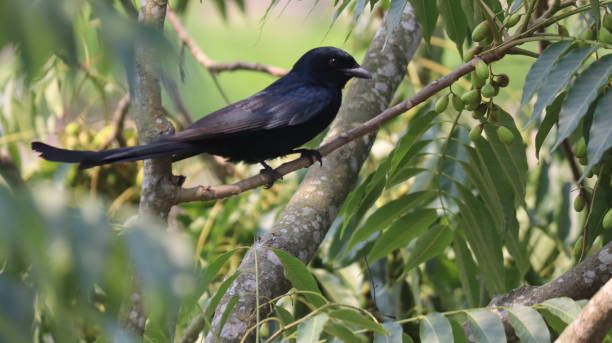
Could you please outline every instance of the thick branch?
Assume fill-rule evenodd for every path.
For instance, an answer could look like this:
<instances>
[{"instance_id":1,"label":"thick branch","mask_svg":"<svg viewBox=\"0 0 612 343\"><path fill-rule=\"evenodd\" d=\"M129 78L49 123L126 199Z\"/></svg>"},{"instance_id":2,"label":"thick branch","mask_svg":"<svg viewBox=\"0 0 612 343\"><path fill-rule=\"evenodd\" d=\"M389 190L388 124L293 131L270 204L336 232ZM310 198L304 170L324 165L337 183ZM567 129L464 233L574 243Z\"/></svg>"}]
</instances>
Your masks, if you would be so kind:
<instances>
[{"instance_id":1,"label":"thick branch","mask_svg":"<svg viewBox=\"0 0 612 343\"><path fill-rule=\"evenodd\" d=\"M285 278L282 266L274 253L260 247L271 247L284 250L307 263L312 259L344 200L355 184L361 167L368 155L374 135L350 142L342 141L343 148L334 147L334 137L362 122L366 121L388 105L397 87L403 78L408 62L422 39L411 8L408 5L401 22L385 45L386 32L383 25L371 45L362 65L373 74L373 81L358 80L353 82L347 93L345 101L325 140L330 143L325 144L322 151L326 156L321 167L314 167L309 170L300 186L269 233L263 236L247 254L240 266L241 274L230 287L218 306L207 338L211 343L217 333L221 342L238 342L256 321L255 310L257 302L255 296L258 292L261 301L286 293L291 286ZM222 329L220 323L228 301L238 295L239 299L228 318ZM257 254L258 281L255 275L255 258ZM262 309L261 318L270 314ZM182 342L193 342L192 336ZM374 129L361 134L373 133Z\"/></svg>"},{"instance_id":2,"label":"thick branch","mask_svg":"<svg viewBox=\"0 0 612 343\"><path fill-rule=\"evenodd\" d=\"M605 284L612 278L612 242L610 242L601 249L576 266L555 279L541 286L523 286L513 290L505 294L495 296L488 305L491 306L509 306L513 304L520 304L528 306L543 302L548 299L559 297L569 297L576 300L590 298ZM512 328L508 321L507 314L502 311L500 314L502 317L506 331L509 337L514 336Z\"/></svg>"},{"instance_id":3,"label":"thick branch","mask_svg":"<svg viewBox=\"0 0 612 343\"><path fill-rule=\"evenodd\" d=\"M218 73L224 71L249 70L263 72L278 77L285 75L288 72L286 70L278 67L255 63L238 61L234 62L215 62L206 55L189 35L187 31L176 14L168 6L167 13L168 20L176 32L178 37L183 44L188 47L191 53L198 62L211 73Z\"/></svg>"},{"instance_id":4,"label":"thick branch","mask_svg":"<svg viewBox=\"0 0 612 343\"><path fill-rule=\"evenodd\" d=\"M556 341L558 343L578 343L601 342L605 336L612 328L612 280L609 280L595 295L588 303L577 318L567 327Z\"/></svg>"}]
</instances>

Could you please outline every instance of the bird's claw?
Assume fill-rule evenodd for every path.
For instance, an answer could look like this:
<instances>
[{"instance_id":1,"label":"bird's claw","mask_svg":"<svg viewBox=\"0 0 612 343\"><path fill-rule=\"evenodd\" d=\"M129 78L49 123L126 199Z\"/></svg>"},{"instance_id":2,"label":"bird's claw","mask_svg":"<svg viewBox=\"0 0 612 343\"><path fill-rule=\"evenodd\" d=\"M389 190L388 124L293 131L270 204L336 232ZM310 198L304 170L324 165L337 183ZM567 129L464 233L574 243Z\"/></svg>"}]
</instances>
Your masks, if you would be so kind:
<instances>
[{"instance_id":1,"label":"bird's claw","mask_svg":"<svg viewBox=\"0 0 612 343\"><path fill-rule=\"evenodd\" d=\"M322 156L320 152L318 150L314 149L300 149L298 150L294 150L294 152L302 154L301 155L301 157L305 157L309 159L310 160L312 164L319 162L321 167L322 165Z\"/></svg>"},{"instance_id":2,"label":"bird's claw","mask_svg":"<svg viewBox=\"0 0 612 343\"><path fill-rule=\"evenodd\" d=\"M266 164L262 164L265 168L260 170L260 174L266 179L266 183L264 187L266 189L267 189L271 188L276 181L280 179L282 180L283 179L283 175L277 171Z\"/></svg>"}]
</instances>

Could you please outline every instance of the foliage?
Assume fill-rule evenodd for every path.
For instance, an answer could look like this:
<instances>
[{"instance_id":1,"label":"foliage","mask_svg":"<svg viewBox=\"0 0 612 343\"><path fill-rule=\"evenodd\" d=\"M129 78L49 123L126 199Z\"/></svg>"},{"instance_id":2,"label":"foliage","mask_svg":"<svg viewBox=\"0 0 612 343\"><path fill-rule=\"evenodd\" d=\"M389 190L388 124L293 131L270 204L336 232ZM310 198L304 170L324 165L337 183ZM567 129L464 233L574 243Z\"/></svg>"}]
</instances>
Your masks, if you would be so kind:
<instances>
[{"instance_id":1,"label":"foliage","mask_svg":"<svg viewBox=\"0 0 612 343\"><path fill-rule=\"evenodd\" d=\"M319 253L310 266L279 250L274 250L294 289L286 295L260 303L274 315L251 329L267 341L434 342L465 341L464 324L478 342L502 342L507 339L501 320L485 306L492 297L526 283L539 284L552 280L612 238L602 223L612 204L611 54L612 6L609 1L589 1L570 7L551 0L552 9L536 10L537 0L442 0L337 0L321 32L342 37L357 51L363 50L380 22L378 14L387 11L389 28L396 25L406 4L410 3L422 28L425 40L393 102L401 101L450 69L515 40L522 48L494 63L477 62L475 69L441 94L381 129L358 184L346 200ZM237 265L254 237L266 231L294 191L304 172L293 174L269 190L259 190L213 203L191 203L178 206L171 219L173 230L165 231L150 222L133 220L141 181L140 164L114 165L88 170L33 159L27 148L30 140L40 137L72 149L98 149L108 142L135 145L139 139L131 120L116 140L110 113L127 88L123 70L130 67L134 40L150 40L169 80L164 82L166 100L175 106L167 111L178 126L185 125L188 115L180 111L182 99L175 97L181 54L172 30L159 31L137 25L120 1L78 0L50 1L0 1L0 148L16 163L32 192L10 191L7 185L0 185L0 338L15 342L36 340L105 342L132 337L123 325L135 300L146 308L145 340L157 342L179 339L195 316L204 315L207 334L215 308L237 275ZM559 297L531 307L516 305L504 309L517 336L524 342L550 342L579 312L584 302ZM203 184L221 182L197 160L180 164L176 169ZM249 1L215 2L219 11L212 14L228 19L223 30L231 30L232 5L249 16ZM177 0L172 6L189 18L197 17L200 3ZM272 0L260 15L269 27L279 19L271 15L282 2ZM238 179L256 170L238 165L228 179ZM574 198L586 199L584 209L577 213L570 208ZM136 283L142 288L142 299L130 299ZM234 82L236 89L253 86L247 82Z\"/></svg>"}]
</instances>

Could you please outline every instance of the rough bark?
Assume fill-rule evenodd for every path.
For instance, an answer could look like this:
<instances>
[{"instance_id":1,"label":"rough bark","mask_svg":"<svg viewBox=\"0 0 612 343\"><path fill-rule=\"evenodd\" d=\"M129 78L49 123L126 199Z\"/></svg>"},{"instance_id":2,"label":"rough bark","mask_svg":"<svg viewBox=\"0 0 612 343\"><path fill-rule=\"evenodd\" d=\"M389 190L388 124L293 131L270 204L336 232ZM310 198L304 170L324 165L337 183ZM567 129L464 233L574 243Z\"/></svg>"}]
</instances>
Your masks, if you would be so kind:
<instances>
[{"instance_id":1,"label":"rough bark","mask_svg":"<svg viewBox=\"0 0 612 343\"><path fill-rule=\"evenodd\" d=\"M261 302L289 291L290 283L284 278L282 266L274 253L264 247L281 249L297 257L306 264L312 259L344 200L356 182L361 167L368 155L374 136L370 135L352 142L335 151L324 158L322 167L316 166L309 170L299 188L288 204L271 231L255 244L247 254L240 266L241 274L228 290L217 308L207 340L213 343L216 332L221 342L238 342L255 322L256 292L254 250L257 248L259 293ZM371 118L387 107L397 87L404 76L407 64L418 46L421 36L411 8L407 6L400 23L385 44L387 34L382 26L370 47L362 65L373 74L373 80L358 80L353 82L345 96L344 104L326 137L326 141ZM218 327L228 302L234 296L240 297L223 328ZM203 321L196 321L190 329L192 333L197 333L203 329ZM189 336L189 330L183 342L194 342L197 336Z\"/></svg>"},{"instance_id":2,"label":"rough bark","mask_svg":"<svg viewBox=\"0 0 612 343\"><path fill-rule=\"evenodd\" d=\"M135 42L134 61L133 65L128 68L128 78L130 89L130 97L134 112L134 119L137 126L141 144L146 144L161 135L173 133L174 129L170 122L165 117L165 113L162 106L161 96L159 64L156 58L155 48L142 41ZM144 174L139 207L139 214L154 216L166 222L172 203L167 199L171 199L176 186L180 180L172 175L171 159L167 158L144 160ZM167 0L143 0L138 17L140 23L161 30L165 19Z\"/></svg>"},{"instance_id":3,"label":"rough bark","mask_svg":"<svg viewBox=\"0 0 612 343\"><path fill-rule=\"evenodd\" d=\"M575 300L590 298L612 278L612 242L610 242L601 249L576 266L555 279L541 286L534 286L526 285L513 290L508 293L495 296L488 305L491 306L510 306L514 304L520 304L528 306L540 303L548 299L559 297L569 297ZM499 311L505 326L507 336L512 340L516 338L505 311Z\"/></svg>"},{"instance_id":4,"label":"rough bark","mask_svg":"<svg viewBox=\"0 0 612 343\"><path fill-rule=\"evenodd\" d=\"M612 280L609 280L595 295L588 303L577 318L567 327L556 341L556 343L592 343L601 342L605 336L612 328Z\"/></svg>"},{"instance_id":5,"label":"rough bark","mask_svg":"<svg viewBox=\"0 0 612 343\"><path fill-rule=\"evenodd\" d=\"M155 48L144 40L135 40L134 45L134 55L132 64L126 67L130 93L129 97L141 144L146 144L160 135L172 133L174 129L170 122L165 117L161 97L159 64L156 58ZM178 178L173 176L170 159L144 160L144 172L139 209L139 217L154 217L166 224L172 204L169 200L171 196L171 192L178 184ZM144 331L145 317L136 280L135 290L122 311L122 323L125 328L138 336L142 336ZM163 28L167 0L142 0L142 5L138 12L138 23L160 30Z\"/></svg>"}]
</instances>

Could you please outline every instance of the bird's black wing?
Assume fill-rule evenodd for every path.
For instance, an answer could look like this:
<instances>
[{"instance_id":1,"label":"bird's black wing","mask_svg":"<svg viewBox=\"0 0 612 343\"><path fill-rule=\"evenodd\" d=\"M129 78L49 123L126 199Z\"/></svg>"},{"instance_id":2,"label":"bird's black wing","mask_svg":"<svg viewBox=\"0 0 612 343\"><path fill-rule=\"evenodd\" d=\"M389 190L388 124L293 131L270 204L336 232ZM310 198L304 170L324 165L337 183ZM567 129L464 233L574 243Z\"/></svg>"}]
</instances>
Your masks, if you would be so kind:
<instances>
[{"instance_id":1,"label":"bird's black wing","mask_svg":"<svg viewBox=\"0 0 612 343\"><path fill-rule=\"evenodd\" d=\"M179 141L184 142L246 134L256 131L264 131L284 127L298 125L313 119L320 113L329 109L333 106L338 106L340 99L338 93L326 88L308 85L290 87L283 87L281 92L278 88L264 90L248 98L228 106L210 114L194 123L186 129L171 136L165 137L165 141Z\"/></svg>"}]
</instances>

